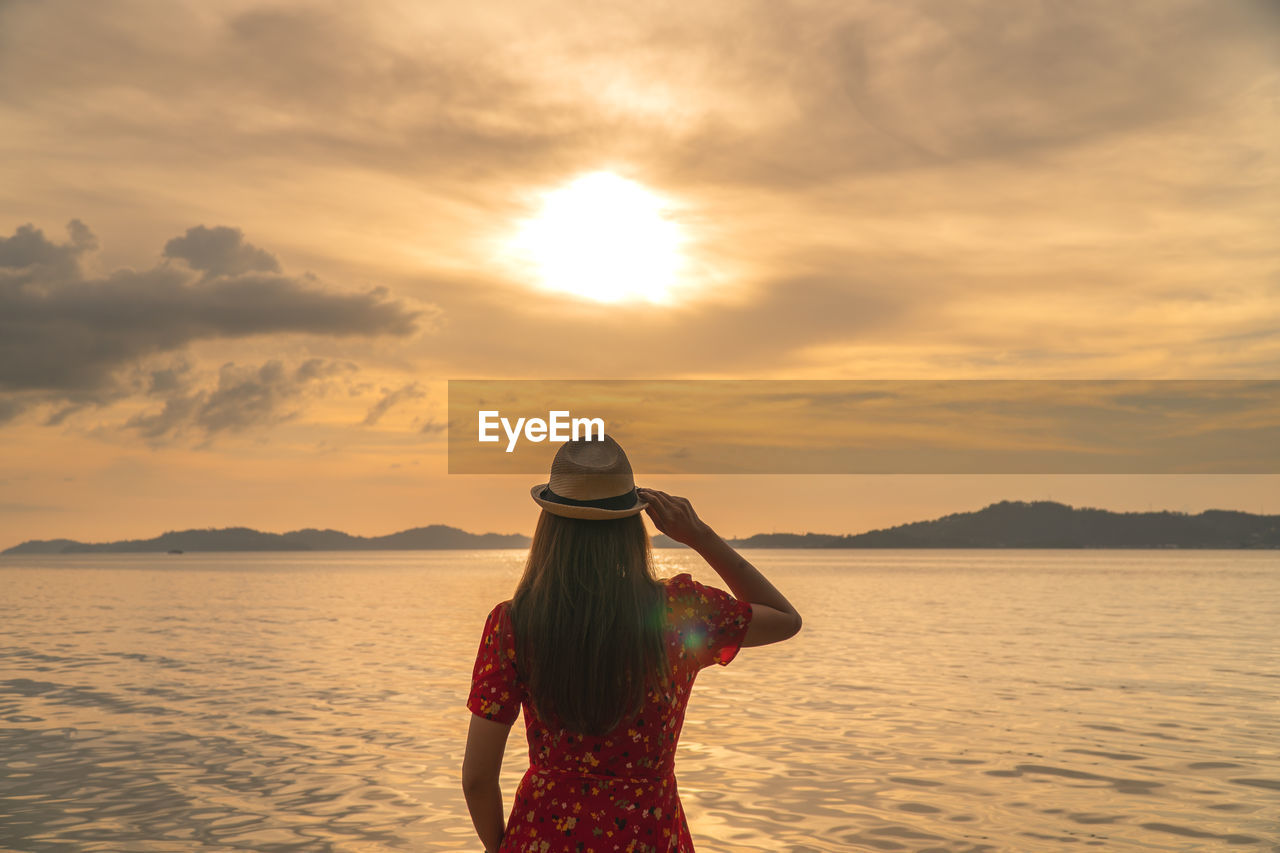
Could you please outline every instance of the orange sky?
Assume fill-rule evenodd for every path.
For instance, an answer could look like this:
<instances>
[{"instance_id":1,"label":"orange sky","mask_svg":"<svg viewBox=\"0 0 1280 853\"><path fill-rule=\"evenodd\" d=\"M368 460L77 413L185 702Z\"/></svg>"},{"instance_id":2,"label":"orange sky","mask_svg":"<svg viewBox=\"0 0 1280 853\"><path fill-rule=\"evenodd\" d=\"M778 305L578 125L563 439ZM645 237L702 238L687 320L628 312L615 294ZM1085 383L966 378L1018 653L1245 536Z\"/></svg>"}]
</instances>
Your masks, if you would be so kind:
<instances>
[{"instance_id":1,"label":"orange sky","mask_svg":"<svg viewBox=\"0 0 1280 853\"><path fill-rule=\"evenodd\" d=\"M535 515L524 479L445 475L445 392L448 378L1275 379L1280 365L1280 230L1280 11L1268 0L1045 4L897 2L495 3L430 9L422 3L0 3L0 548L31 538L140 538L176 528L241 524L274 531L314 525L373 535L437 521L475 530L530 532ZM688 477L648 483L691 493L726 534L774 530L849 532L966 509L1002 498L1046 498L1118 509L1222 507L1280 513L1280 478L1263 476ZM507 250L547 193L602 170L636 181L662 199L683 245L682 273L668 301L607 304L551 289Z\"/></svg>"}]
</instances>

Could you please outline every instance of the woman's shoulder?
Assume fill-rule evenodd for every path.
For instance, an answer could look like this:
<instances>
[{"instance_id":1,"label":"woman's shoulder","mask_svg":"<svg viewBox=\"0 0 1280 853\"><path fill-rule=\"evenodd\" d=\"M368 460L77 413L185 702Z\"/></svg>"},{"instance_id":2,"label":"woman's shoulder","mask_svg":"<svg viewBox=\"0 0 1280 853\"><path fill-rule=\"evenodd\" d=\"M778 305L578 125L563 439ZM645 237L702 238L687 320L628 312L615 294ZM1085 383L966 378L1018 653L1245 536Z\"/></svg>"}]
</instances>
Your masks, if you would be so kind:
<instances>
[{"instance_id":1,"label":"woman's shoulder","mask_svg":"<svg viewBox=\"0 0 1280 853\"><path fill-rule=\"evenodd\" d=\"M696 583L693 579L691 574L687 572L683 572L671 577L661 578L659 582L669 590L676 589L687 588Z\"/></svg>"},{"instance_id":2,"label":"woman's shoulder","mask_svg":"<svg viewBox=\"0 0 1280 853\"><path fill-rule=\"evenodd\" d=\"M664 581L667 591L667 629L684 636L684 642L677 645L678 655L696 661L700 668L714 663L726 664L734 658L751 619L752 611L750 604L719 588L698 582L688 573L682 573Z\"/></svg>"},{"instance_id":3,"label":"woman's shoulder","mask_svg":"<svg viewBox=\"0 0 1280 853\"><path fill-rule=\"evenodd\" d=\"M486 617L486 629L491 630L498 629L507 630L511 630L511 601L507 600L499 602L492 607Z\"/></svg>"},{"instance_id":4,"label":"woman's shoulder","mask_svg":"<svg viewBox=\"0 0 1280 853\"><path fill-rule=\"evenodd\" d=\"M662 579L669 605L673 605L677 602L710 604L719 603L725 599L733 599L730 594L716 587L704 584L694 579L690 573L684 572L669 578Z\"/></svg>"},{"instance_id":5,"label":"woman's shoulder","mask_svg":"<svg viewBox=\"0 0 1280 853\"><path fill-rule=\"evenodd\" d=\"M675 576L659 579L669 603L679 600L697 596L702 585L695 580L689 572L683 572Z\"/></svg>"}]
</instances>

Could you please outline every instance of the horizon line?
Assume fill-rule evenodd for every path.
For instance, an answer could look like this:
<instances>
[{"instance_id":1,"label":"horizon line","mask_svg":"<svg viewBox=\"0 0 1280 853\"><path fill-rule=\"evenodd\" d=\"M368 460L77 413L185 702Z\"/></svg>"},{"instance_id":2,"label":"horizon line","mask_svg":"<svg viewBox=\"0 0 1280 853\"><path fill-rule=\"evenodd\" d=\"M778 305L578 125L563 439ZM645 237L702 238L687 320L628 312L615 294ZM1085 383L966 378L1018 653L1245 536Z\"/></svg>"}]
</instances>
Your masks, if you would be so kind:
<instances>
[{"instance_id":1,"label":"horizon line","mask_svg":"<svg viewBox=\"0 0 1280 853\"><path fill-rule=\"evenodd\" d=\"M1121 515L1153 515L1166 514L1193 517L1212 512L1238 513L1258 518L1280 518L1280 515L1253 512L1235 509L1209 508L1194 513L1169 509L1127 510L1113 510L1095 506L1077 506L1049 499L1028 501L1005 499L989 503L975 510L959 510L924 519L918 519L860 531L843 533L777 531L752 533L745 536L725 535L727 542L743 541L760 536L812 536L846 538L884 531L908 525L935 521L955 515L970 514L1004 504L1027 505L1050 504L1078 511L1098 511ZM504 537L519 536L529 540L532 535L525 533L499 533L491 531L477 533L446 523L432 522L383 534L369 535L353 533L329 527L303 527L281 532L267 531L245 525L229 525L221 527L192 527L168 530L149 537L132 537L100 542L85 542L64 536L41 539L27 539L0 550L0 556L12 549L26 544L62 541L89 546L99 546L131 541L150 541L167 535L195 532L219 532L231 530L244 530L271 536L286 536L307 531L330 532L357 539L379 539L433 527L445 528L476 537ZM475 550L468 548L405 549L406 550ZM652 540L666 535L658 531L648 536ZM309 549L318 554L322 549ZM353 549L337 549L334 553Z\"/></svg>"}]
</instances>

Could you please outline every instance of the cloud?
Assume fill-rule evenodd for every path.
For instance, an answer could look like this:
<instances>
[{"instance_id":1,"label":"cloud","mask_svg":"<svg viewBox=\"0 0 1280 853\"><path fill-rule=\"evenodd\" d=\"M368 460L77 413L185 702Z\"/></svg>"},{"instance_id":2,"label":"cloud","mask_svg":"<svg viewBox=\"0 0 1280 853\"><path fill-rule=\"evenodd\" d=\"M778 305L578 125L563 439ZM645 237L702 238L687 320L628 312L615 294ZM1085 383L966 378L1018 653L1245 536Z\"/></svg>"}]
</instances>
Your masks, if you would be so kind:
<instances>
[{"instance_id":1,"label":"cloud","mask_svg":"<svg viewBox=\"0 0 1280 853\"><path fill-rule=\"evenodd\" d=\"M422 424L419 430L419 434L432 435L437 435L443 433L447 430L447 424L439 422L435 418L431 418Z\"/></svg>"},{"instance_id":2,"label":"cloud","mask_svg":"<svg viewBox=\"0 0 1280 853\"><path fill-rule=\"evenodd\" d=\"M228 363L220 368L216 388L171 396L160 411L134 416L124 426L153 443L161 443L195 431L207 440L221 432L237 432L278 424L298 416L302 398L313 392L322 393L324 380L358 369L351 363L310 359L290 372L279 360L271 360L258 367L244 366Z\"/></svg>"},{"instance_id":3,"label":"cloud","mask_svg":"<svg viewBox=\"0 0 1280 853\"><path fill-rule=\"evenodd\" d=\"M1023 157L1099 143L1202 113L1265 78L1278 46L1276 6L1263 0L1227 4L1184 0L1114 4L1092 0L1065 4L937 3L924 1L901 3L790 3L771 14L760 6L725 25L728 33L716 44L685 28L691 51L703 59L689 79L693 97L719 92L732 104L747 91L760 108L756 116L727 115L715 108L678 138L669 160L674 174L733 183L797 187L849 177L943 165L955 161ZM713 54L729 39L737 46L728 63L712 63Z\"/></svg>"},{"instance_id":4,"label":"cloud","mask_svg":"<svg viewBox=\"0 0 1280 853\"><path fill-rule=\"evenodd\" d=\"M426 393L419 387L418 383L414 382L395 390L384 389L384 395L368 412L362 423L365 426L374 426L390 408L402 400L411 399L419 399L425 397Z\"/></svg>"},{"instance_id":5,"label":"cloud","mask_svg":"<svg viewBox=\"0 0 1280 853\"><path fill-rule=\"evenodd\" d=\"M184 360L178 363L165 368L150 371L147 384L147 393L155 395L168 395L180 391L184 386L185 377L191 371L191 365Z\"/></svg>"},{"instance_id":6,"label":"cloud","mask_svg":"<svg viewBox=\"0 0 1280 853\"><path fill-rule=\"evenodd\" d=\"M581 377L678 376L691 372L757 375L795 367L808 347L853 340L893 338L936 310L938 288L930 283L929 273L946 274L942 266L904 260L896 265L850 254L844 259L847 272L824 274L816 266L828 257L823 253L818 261L796 256L792 273L752 280L753 295L736 303L709 302L675 306L632 305L621 311L617 305L586 303L568 296L523 301L479 288L443 300L451 320L426 342L442 361L466 352L465 370L510 376L555 376L567 371Z\"/></svg>"},{"instance_id":7,"label":"cloud","mask_svg":"<svg viewBox=\"0 0 1280 853\"><path fill-rule=\"evenodd\" d=\"M184 259L192 269L201 271L208 277L256 272L280 273L280 265L273 255L245 242L241 230L223 226L212 228L198 226L189 229L184 236L170 239L163 248L165 257Z\"/></svg>"},{"instance_id":8,"label":"cloud","mask_svg":"<svg viewBox=\"0 0 1280 853\"><path fill-rule=\"evenodd\" d=\"M517 7L498 17L457 8L442 17L417 10L367 9L282 3L266 8L207 10L140 3L130 15L136 26L119 27L123 6L112 11L51 0L49 6L0 8L0 99L61 125L75 124L96 148L144 159L142 152L173 152L188 169L219 169L244 154L254 162L331 163L456 176L562 168L564 147L584 149L591 145L590 128L600 124L589 105L576 105L571 94L532 73L543 62L534 56L518 61L510 48L522 27L516 25L525 14ZM64 109L64 97L82 101L74 110ZM80 136L60 143L78 147Z\"/></svg>"},{"instance_id":9,"label":"cloud","mask_svg":"<svg viewBox=\"0 0 1280 853\"><path fill-rule=\"evenodd\" d=\"M133 416L126 424L124 428L134 430L144 438L157 443L173 434L178 433L189 424L205 398L206 394L199 393L186 396L177 396L169 399L161 411L149 414Z\"/></svg>"},{"instance_id":10,"label":"cloud","mask_svg":"<svg viewBox=\"0 0 1280 853\"><path fill-rule=\"evenodd\" d=\"M76 402L64 406L53 412L43 423L47 426L59 426L69 417L88 407L89 403L85 402Z\"/></svg>"},{"instance_id":11,"label":"cloud","mask_svg":"<svg viewBox=\"0 0 1280 853\"><path fill-rule=\"evenodd\" d=\"M77 219L72 219L67 226L70 242L65 244L55 244L46 239L42 231L29 224L18 226L12 237L0 238L0 288L12 288L21 285L44 280L61 281L74 278L78 275L80 254L98 248L96 239L85 225Z\"/></svg>"},{"instance_id":12,"label":"cloud","mask_svg":"<svg viewBox=\"0 0 1280 853\"><path fill-rule=\"evenodd\" d=\"M279 361L270 361L256 369L225 365L220 373L218 386L203 402L194 416L195 424L210 434L226 430L237 431L256 425L275 423L293 417L293 413L284 411L286 404L299 396L308 384L351 367L310 360L290 375Z\"/></svg>"},{"instance_id":13,"label":"cloud","mask_svg":"<svg viewBox=\"0 0 1280 853\"><path fill-rule=\"evenodd\" d=\"M1098 349L1118 354L1151 345L1151 327L1183 344L1163 315L1178 310L1151 292L1171 281L1240 304L1219 282L1252 282L1273 243L1269 199L1277 10L1273 0L1030 3L834 0L713 0L672 13L666 5L538 3L428 15L393 4L372 9L293 1L210 10L182 4L138 6L134 26L119 28L120 7L50 1L0 10L0 99L11 105L16 127L5 147L15 165L40 152L77 171L35 186L52 207L66 187L90 182L89 164L111 163L136 186L139 209L178 197L189 209L220 210L280 201L280 234L344 266L384 264L439 302L442 276L471 277L449 307L449 329L414 348L457 368L561 374L578 370L585 352L609 353L588 369L631 373L769 371L807 365L814 347L878 350L877 365L898 366L898 345L937 349L943 367L1017 357L1035 343L1067 360L1085 334ZM527 303L564 304L511 286L494 300L496 271L473 246L522 210L523 199L584 169L616 167L689 204L688 229L709 269L725 257L725 279L760 298L658 314L644 310L603 319L575 306L551 318ZM164 244L166 263L149 273L183 276L188 289L232 279L288 279L274 254L231 229L200 226ZM50 383L101 389L101 378L83 366ZM314 230L318 225L368 238L348 245ZM825 246L839 248L800 270L791 262ZM1144 308L1114 304L1126 293ZM1107 289L1105 308L1087 291ZM107 364L134 359L107 351ZM863 369L848 358L832 369Z\"/></svg>"},{"instance_id":14,"label":"cloud","mask_svg":"<svg viewBox=\"0 0 1280 853\"><path fill-rule=\"evenodd\" d=\"M421 313L379 289L361 294L324 288L313 276L283 274L273 256L244 242L238 229L197 227L166 245L166 256L185 261L142 270L120 269L101 277L84 277L79 259L95 242L81 223L72 222L70 243L56 244L30 225L19 227L11 238L0 238L0 391L37 391L78 402L102 402L122 393L116 373L150 355L181 350L193 342L287 333L331 338L407 336L414 332ZM174 377L161 376L155 380L163 385Z\"/></svg>"},{"instance_id":15,"label":"cloud","mask_svg":"<svg viewBox=\"0 0 1280 853\"><path fill-rule=\"evenodd\" d=\"M24 406L16 400L7 400L0 396L0 426L16 417L23 411Z\"/></svg>"},{"instance_id":16,"label":"cloud","mask_svg":"<svg viewBox=\"0 0 1280 853\"><path fill-rule=\"evenodd\" d=\"M672 11L666 4L507 3L501 13L458 7L441 16L381 3L377 8L293 2L218 11L177 4L139 6L134 27L119 28L120 6L51 0L8 8L0 34L0 97L63 132L61 145L83 138L137 158L181 153L192 170L240 162L359 164L400 177L449 179L451 192L508 201L512 177L525 186L605 158L627 162L677 183L802 187L886 170L932 168L946 161L1038 153L1118 137L1197 114L1265 79L1273 67L1279 29L1274 0L1150 0L1020 4L918 0L890 4L841 0L721 0Z\"/></svg>"}]
</instances>

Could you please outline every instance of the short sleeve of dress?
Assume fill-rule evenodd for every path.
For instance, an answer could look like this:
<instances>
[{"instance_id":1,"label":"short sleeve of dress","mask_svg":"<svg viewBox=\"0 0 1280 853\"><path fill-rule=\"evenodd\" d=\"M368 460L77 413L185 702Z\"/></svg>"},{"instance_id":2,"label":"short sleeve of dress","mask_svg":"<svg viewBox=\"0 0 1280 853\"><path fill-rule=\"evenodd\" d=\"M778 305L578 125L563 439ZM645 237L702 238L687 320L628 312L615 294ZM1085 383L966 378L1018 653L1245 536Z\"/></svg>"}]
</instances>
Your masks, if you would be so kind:
<instances>
[{"instance_id":1,"label":"short sleeve of dress","mask_svg":"<svg viewBox=\"0 0 1280 853\"><path fill-rule=\"evenodd\" d=\"M494 607L487 617L473 670L471 690L466 705L475 715L507 724L513 724L520 711L523 689L515 669L515 649L514 634L506 602Z\"/></svg>"},{"instance_id":2,"label":"short sleeve of dress","mask_svg":"<svg viewBox=\"0 0 1280 853\"><path fill-rule=\"evenodd\" d=\"M691 655L701 668L714 663L726 665L733 660L740 648L751 619L752 611L750 603L739 600L723 590L696 582L689 573L682 573L666 581L668 592L668 612L682 637L685 652Z\"/></svg>"}]
</instances>

